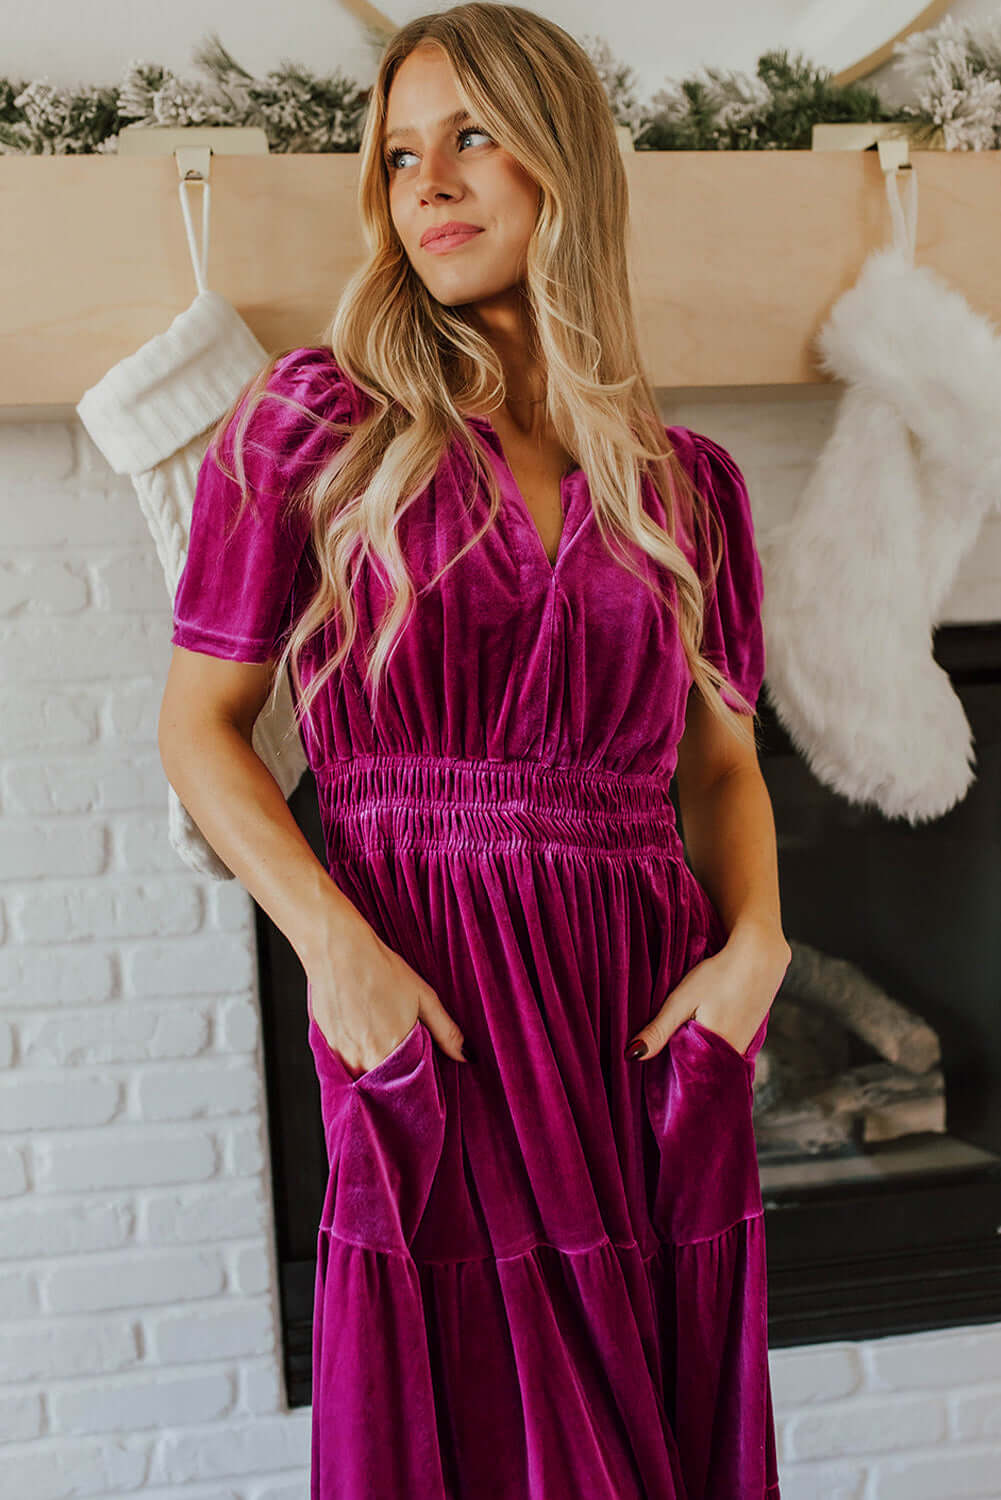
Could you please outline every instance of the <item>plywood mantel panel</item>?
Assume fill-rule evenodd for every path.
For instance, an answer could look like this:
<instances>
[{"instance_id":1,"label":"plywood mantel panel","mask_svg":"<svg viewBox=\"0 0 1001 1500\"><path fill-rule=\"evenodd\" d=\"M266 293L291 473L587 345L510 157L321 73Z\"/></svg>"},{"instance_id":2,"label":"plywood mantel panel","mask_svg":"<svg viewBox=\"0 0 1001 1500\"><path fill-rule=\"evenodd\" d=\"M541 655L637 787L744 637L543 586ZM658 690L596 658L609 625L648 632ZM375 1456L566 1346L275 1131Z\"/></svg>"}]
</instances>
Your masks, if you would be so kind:
<instances>
[{"instance_id":1,"label":"plywood mantel panel","mask_svg":"<svg viewBox=\"0 0 1001 1500\"><path fill-rule=\"evenodd\" d=\"M891 223L878 156L874 151L624 152L630 188L632 289L647 371L655 387L686 389L823 385L810 344L835 297L853 283L867 254L889 240ZM30 416L45 408L71 406L109 367L165 327L196 295L173 157L0 156L0 191L5 265L0 284L0 407ZM364 255L356 208L358 155L334 154L213 155L211 248L207 284L233 302L266 348L318 342L342 287ZM1001 223L1001 160L998 152L911 152L919 180L917 262L937 269L980 311L1001 324L1001 281L996 275L998 227ZM197 232L201 223L201 188L191 187L188 199Z\"/></svg>"}]
</instances>

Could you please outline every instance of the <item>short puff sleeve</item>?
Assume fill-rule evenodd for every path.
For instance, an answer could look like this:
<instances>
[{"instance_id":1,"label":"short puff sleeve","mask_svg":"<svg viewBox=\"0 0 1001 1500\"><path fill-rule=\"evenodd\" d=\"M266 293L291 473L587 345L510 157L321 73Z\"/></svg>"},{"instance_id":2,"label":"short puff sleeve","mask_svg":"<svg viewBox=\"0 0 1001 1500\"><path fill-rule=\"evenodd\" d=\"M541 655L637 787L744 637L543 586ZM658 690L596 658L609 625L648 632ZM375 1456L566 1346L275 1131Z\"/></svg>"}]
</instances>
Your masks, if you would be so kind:
<instances>
[{"instance_id":1,"label":"short puff sleeve","mask_svg":"<svg viewBox=\"0 0 1001 1500\"><path fill-rule=\"evenodd\" d=\"M187 554L174 597L172 643L193 651L234 660L263 663L276 656L292 623L296 576L309 538L310 521L306 506L291 507L288 500L345 439L312 421L295 407L264 397L254 411L243 435L243 461L249 496L235 528L232 524L240 503L240 484L223 473L209 448L201 462L196 481ZM328 420L350 423L359 417L362 394L337 366L328 348L303 348L281 356L264 388L290 397ZM234 435L249 398L247 394L219 440L220 452L227 467L235 472Z\"/></svg>"},{"instance_id":2,"label":"short puff sleeve","mask_svg":"<svg viewBox=\"0 0 1001 1500\"><path fill-rule=\"evenodd\" d=\"M705 605L702 652L744 696L752 707L756 707L765 672L765 647L762 624L763 572L757 548L747 485L737 464L726 449L702 434L693 433L696 460L695 480L719 526L722 537L719 542L712 527L704 538L699 528L696 567L706 583L712 576L712 556L718 546L722 554L714 586L710 583ZM740 706L724 688L722 696L728 706L740 712Z\"/></svg>"}]
</instances>

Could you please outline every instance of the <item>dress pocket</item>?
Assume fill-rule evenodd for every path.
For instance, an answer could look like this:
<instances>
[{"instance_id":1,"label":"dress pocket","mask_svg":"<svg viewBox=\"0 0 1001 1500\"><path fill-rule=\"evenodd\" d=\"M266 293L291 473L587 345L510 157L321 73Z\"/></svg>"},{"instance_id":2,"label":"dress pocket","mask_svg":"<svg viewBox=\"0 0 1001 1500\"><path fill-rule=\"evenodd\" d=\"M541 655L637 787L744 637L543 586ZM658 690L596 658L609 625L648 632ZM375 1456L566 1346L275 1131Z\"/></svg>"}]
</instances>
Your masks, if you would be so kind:
<instances>
[{"instance_id":1,"label":"dress pocket","mask_svg":"<svg viewBox=\"0 0 1001 1500\"><path fill-rule=\"evenodd\" d=\"M715 1237L741 1220L763 1212L753 1121L752 1057L737 1050L725 1037L691 1018L678 1027L658 1054L642 1067L645 1110L658 1147L652 1211L656 1231L671 1243L681 1244Z\"/></svg>"},{"instance_id":2,"label":"dress pocket","mask_svg":"<svg viewBox=\"0 0 1001 1500\"><path fill-rule=\"evenodd\" d=\"M315 1053L319 1051L325 1062L343 1074L350 1086L356 1087L392 1065L398 1054L404 1049L418 1027L424 1024L418 1016L409 1032L396 1044L389 1054L372 1067L357 1075L353 1073L339 1053L330 1044L313 1016L309 1017L309 1034Z\"/></svg>"},{"instance_id":3,"label":"dress pocket","mask_svg":"<svg viewBox=\"0 0 1001 1500\"><path fill-rule=\"evenodd\" d=\"M685 1024L693 1028L710 1042L723 1049L750 1068L753 1079L754 1062L766 1036L770 1011L766 1014L744 1052L740 1052L725 1036L706 1025L695 1016L691 1017Z\"/></svg>"},{"instance_id":4,"label":"dress pocket","mask_svg":"<svg viewBox=\"0 0 1001 1500\"><path fill-rule=\"evenodd\" d=\"M742 1053L726 1038L722 1034L706 1025L693 1015L685 1024L695 1029L701 1035L706 1038L710 1045L714 1045L741 1062L746 1064L749 1060L747 1053Z\"/></svg>"},{"instance_id":5,"label":"dress pocket","mask_svg":"<svg viewBox=\"0 0 1001 1500\"><path fill-rule=\"evenodd\" d=\"M328 1044L311 1014L309 1036L316 1060L330 1173L320 1227L357 1245L393 1253L407 1253L421 1220L442 1153L445 1129L445 1100L432 1034L421 1018L385 1058L355 1078L339 1054Z\"/></svg>"}]
</instances>

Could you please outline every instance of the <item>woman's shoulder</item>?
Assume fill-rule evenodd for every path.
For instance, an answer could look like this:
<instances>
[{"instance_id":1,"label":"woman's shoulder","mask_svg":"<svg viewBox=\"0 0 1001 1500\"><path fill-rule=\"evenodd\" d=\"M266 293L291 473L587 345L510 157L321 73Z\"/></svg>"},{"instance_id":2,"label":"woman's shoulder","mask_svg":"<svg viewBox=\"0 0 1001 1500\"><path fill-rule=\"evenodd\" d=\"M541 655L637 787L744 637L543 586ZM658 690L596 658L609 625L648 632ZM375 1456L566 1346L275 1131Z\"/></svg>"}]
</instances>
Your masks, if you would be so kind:
<instances>
[{"instance_id":1,"label":"woman's shoulder","mask_svg":"<svg viewBox=\"0 0 1001 1500\"><path fill-rule=\"evenodd\" d=\"M687 427L680 425L665 424L664 430L670 442L673 449L686 468L692 468L696 452L696 442L697 434Z\"/></svg>"},{"instance_id":2,"label":"woman's shoulder","mask_svg":"<svg viewBox=\"0 0 1001 1500\"><path fill-rule=\"evenodd\" d=\"M361 418L367 411L371 400L367 394L347 373L328 346L309 345L283 352L276 360L266 383L266 389L299 401L311 410L322 411L324 415L332 416L332 409L337 408L336 420Z\"/></svg>"},{"instance_id":3,"label":"woman's shoulder","mask_svg":"<svg viewBox=\"0 0 1001 1500\"><path fill-rule=\"evenodd\" d=\"M210 445L199 468L192 505L186 560L175 594L173 643L206 653L251 662L262 662L275 654L276 645L291 620L297 572L308 551L311 517L310 508L292 503L361 414L363 393L337 364L329 348L309 346L286 351L247 382L231 418L221 431L217 453ZM235 467L237 432L241 431L241 470L252 505L242 508L243 485ZM262 396L242 420L255 387ZM258 384L265 368L268 373L262 389ZM266 392L287 399L266 399Z\"/></svg>"},{"instance_id":4,"label":"woman's shoulder","mask_svg":"<svg viewBox=\"0 0 1001 1500\"><path fill-rule=\"evenodd\" d=\"M726 447L707 435L685 427L668 427L667 432L692 481L703 508L699 520L703 523L711 514L718 526L722 541L722 562L714 586L724 590L728 579L733 588L744 593L753 602L759 598L763 585L762 567L757 545L755 524L747 482L737 462ZM711 573L710 558L716 547L716 538L707 534L704 524L697 524L694 544L684 531L682 546L697 570L708 579Z\"/></svg>"},{"instance_id":5,"label":"woman's shoulder","mask_svg":"<svg viewBox=\"0 0 1001 1500\"><path fill-rule=\"evenodd\" d=\"M262 383L262 371L246 383L230 419L218 436L215 452L232 468L239 431L251 486L258 489L285 488L303 471L326 459L334 445L346 440L352 426L368 412L369 397L343 369L327 346L299 346L282 352L274 361ZM244 418L253 394L257 394L244 424Z\"/></svg>"},{"instance_id":6,"label":"woman's shoulder","mask_svg":"<svg viewBox=\"0 0 1001 1500\"><path fill-rule=\"evenodd\" d=\"M705 434L683 426L669 426L665 428L675 450L699 493L724 526L738 534L753 534L753 521L747 484L739 465L727 448Z\"/></svg>"},{"instance_id":7,"label":"woman's shoulder","mask_svg":"<svg viewBox=\"0 0 1001 1500\"><path fill-rule=\"evenodd\" d=\"M700 469L703 477L712 481L724 476L732 479L740 474L733 457L724 446L704 433L682 425L666 425L665 431L680 459L692 473L692 477L698 479Z\"/></svg>"},{"instance_id":8,"label":"woman's shoulder","mask_svg":"<svg viewBox=\"0 0 1001 1500\"><path fill-rule=\"evenodd\" d=\"M747 482L728 448L704 434L672 427L670 434L680 434L679 454L689 466L696 487L720 526L719 566L714 572L709 557L716 549L716 539L707 540L701 528L694 556L697 569L710 586L704 620L703 654L711 659L754 707L764 678L765 650L761 613L763 601L764 581Z\"/></svg>"}]
</instances>

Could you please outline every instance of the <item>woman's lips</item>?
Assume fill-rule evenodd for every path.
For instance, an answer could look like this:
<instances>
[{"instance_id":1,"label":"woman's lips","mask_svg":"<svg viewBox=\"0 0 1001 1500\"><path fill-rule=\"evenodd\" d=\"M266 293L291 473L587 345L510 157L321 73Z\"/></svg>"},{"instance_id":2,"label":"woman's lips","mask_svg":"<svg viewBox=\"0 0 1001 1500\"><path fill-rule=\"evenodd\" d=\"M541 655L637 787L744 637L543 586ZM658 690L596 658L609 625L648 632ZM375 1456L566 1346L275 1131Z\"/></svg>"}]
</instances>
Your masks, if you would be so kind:
<instances>
[{"instance_id":1,"label":"woman's lips","mask_svg":"<svg viewBox=\"0 0 1001 1500\"><path fill-rule=\"evenodd\" d=\"M478 236L483 230L476 230L439 236L429 240L423 248L432 253L443 253L448 250L457 248Z\"/></svg>"}]
</instances>

